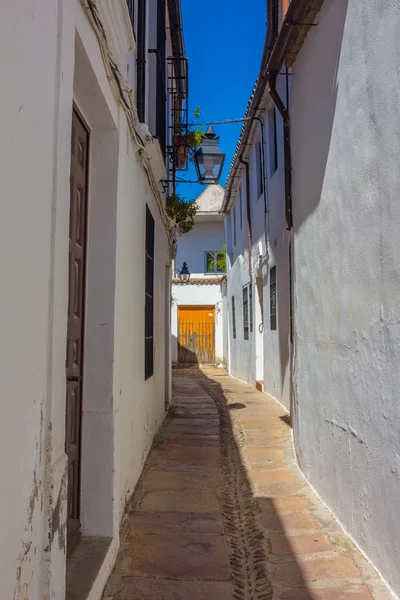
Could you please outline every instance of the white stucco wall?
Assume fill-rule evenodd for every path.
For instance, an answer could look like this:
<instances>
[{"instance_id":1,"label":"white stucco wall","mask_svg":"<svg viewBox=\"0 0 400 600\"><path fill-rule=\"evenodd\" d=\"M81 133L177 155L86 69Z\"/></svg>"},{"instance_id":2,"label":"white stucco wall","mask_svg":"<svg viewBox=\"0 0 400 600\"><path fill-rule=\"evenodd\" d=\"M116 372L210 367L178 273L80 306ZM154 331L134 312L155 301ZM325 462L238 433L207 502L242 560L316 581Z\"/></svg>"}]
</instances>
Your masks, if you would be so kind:
<instances>
[{"instance_id":1,"label":"white stucco wall","mask_svg":"<svg viewBox=\"0 0 400 600\"><path fill-rule=\"evenodd\" d=\"M184 285L180 284L172 284L172 303L171 326L172 354L172 361L178 361L178 306L215 306L215 354L216 362L222 361L224 357L223 338L223 312L221 288L221 283L210 285L206 284L188 284Z\"/></svg>"},{"instance_id":2,"label":"white stucco wall","mask_svg":"<svg viewBox=\"0 0 400 600\"><path fill-rule=\"evenodd\" d=\"M230 371L233 376L253 384L258 380L264 380L264 390L289 408L290 404L290 352L289 329L289 249L290 235L285 228L284 167L283 152L283 126L281 117L277 111L277 133L278 167L274 173L270 171L268 118L264 118L265 130L265 162L267 178L267 218L265 218L265 206L263 194L257 195L257 160L255 146L261 139L260 126L255 127L250 138L250 146L245 157L249 164L250 192L250 211L252 238L253 326L248 341L244 339L243 329L242 288L250 282L248 258L248 236L246 206L246 179L244 166L240 170L240 184L242 191L242 208L239 191L233 197L229 212L225 218L225 229L229 259L228 280L228 299L230 323L229 331L230 349ZM269 268L276 266L277 290L277 330L270 330L270 307ZM237 336L233 340L231 316L233 295L235 296ZM282 97L286 97L286 83L283 77L279 81L278 90ZM267 223L267 234L269 241L268 261L266 258L266 246L265 223ZM264 100L265 115L273 106L271 101ZM236 219L236 245L234 244L233 225L234 208ZM260 269L259 264L260 255L264 257ZM239 218L242 209L242 220ZM259 287L263 291L259 295Z\"/></svg>"},{"instance_id":3,"label":"white stucco wall","mask_svg":"<svg viewBox=\"0 0 400 600\"><path fill-rule=\"evenodd\" d=\"M181 269L183 262L187 262L188 267L192 277L199 276L204 276L205 270L205 251L216 251L221 250L225 242L223 221L221 217L213 217L218 222L213 222L212 217L207 217L207 221L203 221L201 217L197 217L194 228L189 232L178 237L178 248L175 262L177 269Z\"/></svg>"},{"instance_id":4,"label":"white stucco wall","mask_svg":"<svg viewBox=\"0 0 400 600\"><path fill-rule=\"evenodd\" d=\"M165 278L171 279L171 270L166 268L169 258L168 246L163 226L158 216L158 209L149 188L142 168L137 162L133 152L128 155L121 153L120 177L121 195L118 213L116 300L116 329L114 338L116 367L113 393L117 401L117 417L120 439L119 470L120 482L118 499L120 515L124 509L126 501L132 493L139 477L154 436L164 417L165 407L165 327L169 327L169 321L165 322L165 302L169 307L170 299L166 294ZM154 376L144 381L144 300L145 262L141 258L144 254L145 232L143 225L145 221L145 202L147 202L156 222L155 236L154 341ZM132 261L132 256L137 256L138 260Z\"/></svg>"},{"instance_id":5,"label":"white stucco wall","mask_svg":"<svg viewBox=\"0 0 400 600\"><path fill-rule=\"evenodd\" d=\"M400 136L398 124L400 47L398 41L400 13L398 3L373 0L361 4L355 0L326 0L318 19L318 27L313 28L297 60L292 79L292 132L295 289L295 434L297 455L303 471L346 528L396 592L400 594L400 523L398 517L400 490L399 404L400 374L400 215L398 167L400 151Z\"/></svg>"},{"instance_id":6,"label":"white stucco wall","mask_svg":"<svg viewBox=\"0 0 400 600\"><path fill-rule=\"evenodd\" d=\"M229 354L229 371L231 375L244 381L255 383L255 347L254 326L253 333L249 331L249 339L245 341L243 327L242 293L243 286L248 285L250 281L246 211L246 195L245 178L244 173L241 180L242 190L242 227L240 227L240 202L238 193L235 199L230 212L225 218L225 226L227 253L228 257L227 266L228 270L227 279L227 299ZM235 296L236 332L236 339L233 338L232 317L232 296ZM234 243L233 226L233 207L235 207L236 227L236 244ZM261 209L259 218L263 219L263 209ZM262 202L258 202L257 207L262 207Z\"/></svg>"},{"instance_id":7,"label":"white stucco wall","mask_svg":"<svg viewBox=\"0 0 400 600\"><path fill-rule=\"evenodd\" d=\"M27 10L25 4L9 2L0 9L0 33L3 51L0 58L0 70L5 83L0 102L1 137L0 144L3 217L0 226L2 251L1 280L3 284L0 305L5 318L2 330L2 389L6 404L0 426L1 468L4 483L0 503L4 519L0 549L1 597L14 600L52 598L62 599L65 593L67 460L65 454L65 365L68 292L68 238L69 234L71 119L74 100L90 128L89 207L82 460L82 534L113 537L113 543L91 598L99 598L114 558L119 539L119 527L126 500L133 491L153 437L163 418L166 392L166 355L169 321L164 319L169 307L170 258L167 241L149 185L130 142L125 119L109 85L95 35L79 0L42 1ZM156 221L155 280L155 376L144 382L144 219L146 201ZM133 72L136 58L123 31L130 27L122 11L124 0L113 5L118 18L106 20L110 4L98 3L106 25L116 27L110 41L125 75L128 61Z\"/></svg>"},{"instance_id":8,"label":"white stucco wall","mask_svg":"<svg viewBox=\"0 0 400 600\"><path fill-rule=\"evenodd\" d=\"M44 0L28 9L24 3L6 2L0 8L0 33L2 46L0 69L3 83L0 104L1 108L0 173L2 184L2 216L0 224L2 256L0 269L2 285L0 303L3 319L1 342L3 412L0 427L0 468L2 475L1 511L3 515L0 548L1 595L5 598L26 598L63 597L64 587L66 460L64 451L65 395L65 340L66 336L70 149L74 31L71 16L71 4ZM48 571L52 573L51 580L42 576ZM57 35L62 22L62 35Z\"/></svg>"},{"instance_id":9,"label":"white stucco wall","mask_svg":"<svg viewBox=\"0 0 400 600\"><path fill-rule=\"evenodd\" d=\"M290 406L290 365L291 355L289 324L290 311L289 300L289 253L290 233L286 230L285 215L284 153L283 142L283 122L278 110L275 109L276 115L277 149L278 164L274 174L270 168L270 156L271 148L269 144L268 118L265 119L266 129L266 158L268 214L267 224L269 244L269 251L268 264L263 266L263 279L264 325L263 334L264 391L276 398L289 410ZM271 330L270 321L270 283L269 274L272 267L276 267L276 330ZM278 92L286 104L286 77L280 77L277 86ZM261 222L254 217L253 221L258 233ZM267 112L275 107L270 99L267 105ZM261 238L261 231L256 237Z\"/></svg>"}]
</instances>

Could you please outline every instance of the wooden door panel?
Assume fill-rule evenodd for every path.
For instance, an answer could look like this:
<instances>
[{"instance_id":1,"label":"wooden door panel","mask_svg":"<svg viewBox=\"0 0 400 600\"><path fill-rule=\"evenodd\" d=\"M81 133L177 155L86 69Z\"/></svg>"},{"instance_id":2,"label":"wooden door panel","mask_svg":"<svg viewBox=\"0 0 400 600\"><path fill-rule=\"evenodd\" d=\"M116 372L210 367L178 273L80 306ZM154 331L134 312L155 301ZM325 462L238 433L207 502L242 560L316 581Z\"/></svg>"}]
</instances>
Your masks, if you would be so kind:
<instances>
[{"instance_id":1,"label":"wooden door panel","mask_svg":"<svg viewBox=\"0 0 400 600\"><path fill-rule=\"evenodd\" d=\"M82 397L84 317L85 280L86 229L87 209L87 192L88 132L78 115L74 110L72 121L71 151L70 202L69 250L69 292L67 334L66 365L67 388L66 399L66 452L68 459L68 492L67 515L68 555L80 539L80 481Z\"/></svg>"},{"instance_id":2,"label":"wooden door panel","mask_svg":"<svg viewBox=\"0 0 400 600\"><path fill-rule=\"evenodd\" d=\"M213 363L215 359L214 343L215 333L215 306L203 307L189 306L191 307L178 307L179 333L179 361L183 363Z\"/></svg>"}]
</instances>

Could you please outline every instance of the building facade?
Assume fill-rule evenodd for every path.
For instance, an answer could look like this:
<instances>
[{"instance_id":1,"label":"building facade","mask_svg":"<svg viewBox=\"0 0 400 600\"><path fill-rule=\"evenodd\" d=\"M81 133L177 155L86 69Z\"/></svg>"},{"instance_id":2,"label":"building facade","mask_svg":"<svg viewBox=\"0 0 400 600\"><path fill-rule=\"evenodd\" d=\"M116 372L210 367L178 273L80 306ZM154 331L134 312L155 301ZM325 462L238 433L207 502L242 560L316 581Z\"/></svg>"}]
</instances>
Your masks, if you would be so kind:
<instances>
[{"instance_id":1,"label":"building facade","mask_svg":"<svg viewBox=\"0 0 400 600\"><path fill-rule=\"evenodd\" d=\"M6 484L0 502L5 519L0 547L1 596L18 600L60 599L71 596L78 581L71 569L87 572L85 557L97 556L98 568L86 584L87 598L99 599L116 556L121 518L138 480L153 437L163 419L170 394L170 289L175 240L166 215L160 180L167 178L164 153L170 139L170 91L177 66L184 59L179 1L174 1L43 0L27 9L26 4L7 2L1 7L0 30L3 52L0 61L5 88L2 97L1 177L4 191L1 225L3 255L1 308L6 318L2 332L3 392L8 404L1 421L2 473Z\"/></svg>"},{"instance_id":2,"label":"building facade","mask_svg":"<svg viewBox=\"0 0 400 600\"><path fill-rule=\"evenodd\" d=\"M222 363L226 360L227 348L226 330L224 326L225 313L223 300L225 287L225 242L223 217L221 211L224 189L218 185L209 185L196 201L197 209L194 226L191 231L178 237L178 248L175 263L174 277L172 281L172 317L171 321L172 347L172 361L182 363ZM181 282L179 276L183 263L186 263L190 272L190 279L188 283Z\"/></svg>"},{"instance_id":3,"label":"building facade","mask_svg":"<svg viewBox=\"0 0 400 600\"><path fill-rule=\"evenodd\" d=\"M397 400L400 365L398 342L400 261L397 233L399 229L397 159L400 136L392 121L399 101L397 69L400 48L396 31L400 18L399 5L374 0L363 7L353 0L293 0L289 3L268 2L268 32L260 71L230 173L223 206L228 253L229 349L230 372L236 377L260 386L290 410L298 466L340 522L396 594L400 594L400 584L397 554L400 536L397 512L400 485L398 474L398 435L400 412ZM247 287L252 287L252 317L247 317ZM265 143L264 160L258 146L263 130ZM250 190L250 201L246 207L246 190ZM264 180L265 206L261 189Z\"/></svg>"},{"instance_id":4,"label":"building facade","mask_svg":"<svg viewBox=\"0 0 400 600\"><path fill-rule=\"evenodd\" d=\"M289 304L281 306L278 314L276 302L277 295L284 302L289 300L289 257L290 235L285 228L284 197L284 163L282 159L283 140L282 121L268 94L264 94L257 112L257 117L249 128L247 141L236 167L232 170L224 205L226 238L228 262L228 313L231 325L229 329L229 348L230 372L237 378L258 386L290 409L290 363L291 357ZM283 77L279 87L286 93L286 82Z\"/></svg>"}]
</instances>

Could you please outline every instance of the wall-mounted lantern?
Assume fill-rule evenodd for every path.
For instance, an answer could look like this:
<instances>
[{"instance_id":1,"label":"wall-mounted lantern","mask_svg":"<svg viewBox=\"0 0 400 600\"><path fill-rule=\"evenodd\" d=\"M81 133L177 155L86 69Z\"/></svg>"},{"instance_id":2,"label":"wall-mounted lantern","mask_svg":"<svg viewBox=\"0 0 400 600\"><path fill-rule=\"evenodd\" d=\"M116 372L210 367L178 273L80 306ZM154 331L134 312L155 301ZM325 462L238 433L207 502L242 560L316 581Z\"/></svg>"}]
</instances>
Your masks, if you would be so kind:
<instances>
[{"instance_id":1,"label":"wall-mounted lantern","mask_svg":"<svg viewBox=\"0 0 400 600\"><path fill-rule=\"evenodd\" d=\"M217 184L221 176L225 158L225 153L219 148L218 143L219 139L216 135L212 126L208 126L201 145L194 153L194 162L198 177L198 182L204 184Z\"/></svg>"},{"instance_id":2,"label":"wall-mounted lantern","mask_svg":"<svg viewBox=\"0 0 400 600\"><path fill-rule=\"evenodd\" d=\"M180 140L179 145L168 148L167 156L172 164L176 167L180 168L180 152L189 152L193 159L197 175L197 181L193 181L184 179L166 179L160 181L163 192L166 192L170 184L174 186L178 183L183 183L218 184L222 173L225 158L225 154L218 146L219 137L217 137L212 126L208 126L204 136L200 147L195 148L187 144L185 136L181 136L185 141Z\"/></svg>"},{"instance_id":3,"label":"wall-mounted lantern","mask_svg":"<svg viewBox=\"0 0 400 600\"><path fill-rule=\"evenodd\" d=\"M191 275L186 262L183 262L182 268L179 272L179 276L181 283L188 283L190 279L190 275Z\"/></svg>"}]
</instances>

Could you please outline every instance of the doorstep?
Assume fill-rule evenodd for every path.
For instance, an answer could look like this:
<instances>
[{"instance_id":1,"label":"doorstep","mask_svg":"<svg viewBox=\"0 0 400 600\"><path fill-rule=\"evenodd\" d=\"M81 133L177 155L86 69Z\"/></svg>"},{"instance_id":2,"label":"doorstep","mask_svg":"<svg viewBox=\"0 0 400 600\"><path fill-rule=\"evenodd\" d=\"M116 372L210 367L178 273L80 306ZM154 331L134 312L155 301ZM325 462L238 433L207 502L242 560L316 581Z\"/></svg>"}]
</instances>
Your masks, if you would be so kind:
<instances>
[{"instance_id":1,"label":"doorstep","mask_svg":"<svg viewBox=\"0 0 400 600\"><path fill-rule=\"evenodd\" d=\"M100 598L104 586L108 578L114 562L115 553L112 549L113 538L99 537L83 537L71 555L67 560L66 575L66 600L94 600Z\"/></svg>"}]
</instances>

